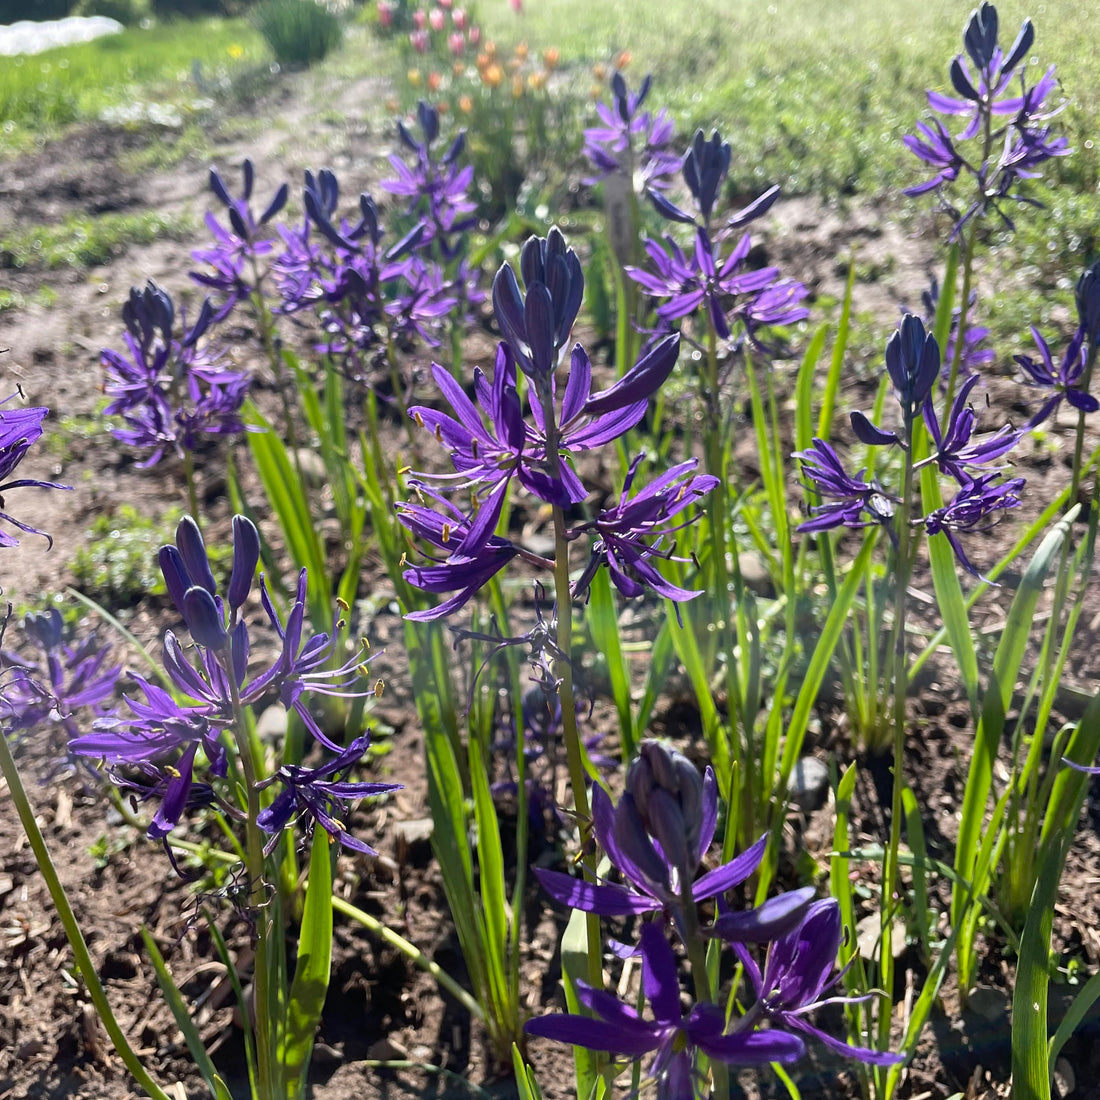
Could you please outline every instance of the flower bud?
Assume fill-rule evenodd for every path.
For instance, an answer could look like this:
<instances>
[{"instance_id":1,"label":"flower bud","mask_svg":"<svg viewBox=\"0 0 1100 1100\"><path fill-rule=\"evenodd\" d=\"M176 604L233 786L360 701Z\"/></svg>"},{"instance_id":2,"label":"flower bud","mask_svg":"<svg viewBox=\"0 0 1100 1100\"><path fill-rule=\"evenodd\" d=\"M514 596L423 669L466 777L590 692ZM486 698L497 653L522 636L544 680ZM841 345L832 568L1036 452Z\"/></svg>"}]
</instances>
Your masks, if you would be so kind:
<instances>
[{"instance_id":1,"label":"flower bud","mask_svg":"<svg viewBox=\"0 0 1100 1100\"><path fill-rule=\"evenodd\" d=\"M1100 341L1100 261L1095 261L1079 278L1076 288L1076 301L1080 326L1085 329L1088 340L1093 343Z\"/></svg>"}]
</instances>

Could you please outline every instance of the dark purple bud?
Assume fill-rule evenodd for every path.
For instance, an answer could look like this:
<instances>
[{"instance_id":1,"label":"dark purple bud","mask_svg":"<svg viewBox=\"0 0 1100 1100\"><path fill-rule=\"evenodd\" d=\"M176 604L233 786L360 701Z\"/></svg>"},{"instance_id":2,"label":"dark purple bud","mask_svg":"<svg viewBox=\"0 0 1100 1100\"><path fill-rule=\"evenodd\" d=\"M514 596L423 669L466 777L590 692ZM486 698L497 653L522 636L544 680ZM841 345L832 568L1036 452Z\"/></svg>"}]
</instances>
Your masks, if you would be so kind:
<instances>
[{"instance_id":1,"label":"dark purple bud","mask_svg":"<svg viewBox=\"0 0 1100 1100\"><path fill-rule=\"evenodd\" d=\"M680 334L674 333L661 339L617 382L610 388L589 398L583 409L588 415L601 415L648 399L656 392L669 376L677 360L680 346Z\"/></svg>"},{"instance_id":2,"label":"dark purple bud","mask_svg":"<svg viewBox=\"0 0 1100 1100\"><path fill-rule=\"evenodd\" d=\"M183 613L185 593L192 583L182 558L176 546L166 545L159 550L159 562L168 592L173 602L179 611Z\"/></svg>"},{"instance_id":3,"label":"dark purple bud","mask_svg":"<svg viewBox=\"0 0 1100 1100\"><path fill-rule=\"evenodd\" d=\"M794 930L802 921L815 897L814 887L805 887L770 898L755 909L723 912L718 916L709 930L711 934L729 942L746 943L770 943Z\"/></svg>"},{"instance_id":4,"label":"dark purple bud","mask_svg":"<svg viewBox=\"0 0 1100 1100\"><path fill-rule=\"evenodd\" d=\"M667 861L679 871L682 877L690 877L695 865L691 865L688 840L688 828L683 809L677 796L660 785L649 794L646 824L649 832L660 845Z\"/></svg>"},{"instance_id":5,"label":"dark purple bud","mask_svg":"<svg viewBox=\"0 0 1100 1100\"><path fill-rule=\"evenodd\" d=\"M461 156L464 150L466 142L466 130L461 130L453 141L443 159L444 163L450 165L455 163Z\"/></svg>"},{"instance_id":6,"label":"dark purple bud","mask_svg":"<svg viewBox=\"0 0 1100 1100\"><path fill-rule=\"evenodd\" d=\"M865 444L872 446L887 446L899 443L896 434L884 431L875 425L861 412L855 411L850 414L851 425L854 433L859 440Z\"/></svg>"},{"instance_id":7,"label":"dark purple bud","mask_svg":"<svg viewBox=\"0 0 1100 1100\"><path fill-rule=\"evenodd\" d=\"M536 375L552 372L555 361L554 301L546 285L537 281L528 288L524 311L524 324L530 351L532 368Z\"/></svg>"},{"instance_id":8,"label":"dark purple bud","mask_svg":"<svg viewBox=\"0 0 1100 1100\"><path fill-rule=\"evenodd\" d=\"M205 588L195 585L186 591L183 603L183 613L193 639L197 644L218 650L227 644L228 639L222 615L214 598Z\"/></svg>"},{"instance_id":9,"label":"dark purple bud","mask_svg":"<svg viewBox=\"0 0 1100 1100\"><path fill-rule=\"evenodd\" d=\"M498 271L493 281L492 296L495 317L505 341L516 351L520 350L526 342L524 326L524 303L515 274L511 267L505 263Z\"/></svg>"},{"instance_id":10,"label":"dark purple bud","mask_svg":"<svg viewBox=\"0 0 1100 1100\"><path fill-rule=\"evenodd\" d=\"M437 110L422 99L418 104L417 109L418 120L425 135L425 145L429 147L439 134L439 115Z\"/></svg>"},{"instance_id":11,"label":"dark purple bud","mask_svg":"<svg viewBox=\"0 0 1100 1100\"><path fill-rule=\"evenodd\" d=\"M398 134L401 141L411 151L415 153L419 152L420 147L402 121L398 120L397 125Z\"/></svg>"},{"instance_id":12,"label":"dark purple bud","mask_svg":"<svg viewBox=\"0 0 1100 1100\"><path fill-rule=\"evenodd\" d=\"M956 91L964 98L976 102L980 99L979 92L974 87L968 77L960 59L956 57L951 63L949 71L952 83Z\"/></svg>"},{"instance_id":13,"label":"dark purple bud","mask_svg":"<svg viewBox=\"0 0 1100 1100\"><path fill-rule=\"evenodd\" d=\"M779 185L773 185L756 200L733 215L727 222L727 228L732 229L739 228L745 225L766 213L774 204L780 196L780 189Z\"/></svg>"},{"instance_id":14,"label":"dark purple bud","mask_svg":"<svg viewBox=\"0 0 1100 1100\"><path fill-rule=\"evenodd\" d=\"M59 611L54 607L45 612L32 612L27 614L24 619L24 628L28 634L35 638L41 647L47 651L57 650L61 645L63 638L63 621Z\"/></svg>"},{"instance_id":15,"label":"dark purple bud","mask_svg":"<svg viewBox=\"0 0 1100 1100\"><path fill-rule=\"evenodd\" d=\"M212 167L209 171L209 184L210 188L218 199L227 207L232 207L233 201L222 179L216 169Z\"/></svg>"},{"instance_id":16,"label":"dark purple bud","mask_svg":"<svg viewBox=\"0 0 1100 1100\"><path fill-rule=\"evenodd\" d=\"M423 237L426 229L425 223L420 222L402 238L386 251L386 259L390 261L396 261L415 249Z\"/></svg>"},{"instance_id":17,"label":"dark purple bud","mask_svg":"<svg viewBox=\"0 0 1100 1100\"><path fill-rule=\"evenodd\" d=\"M697 203L704 219L709 219L720 186L728 171L731 157L730 146L722 141L718 131L712 132L711 138L706 140L701 129L696 132L691 146L683 161L683 176Z\"/></svg>"},{"instance_id":18,"label":"dark purple bud","mask_svg":"<svg viewBox=\"0 0 1100 1100\"><path fill-rule=\"evenodd\" d=\"M1079 324L1084 330L1089 341L1093 343L1100 341L1100 260L1092 264L1079 278L1076 288L1076 303L1079 316Z\"/></svg>"},{"instance_id":19,"label":"dark purple bud","mask_svg":"<svg viewBox=\"0 0 1100 1100\"><path fill-rule=\"evenodd\" d=\"M253 163L250 158L245 158L242 167L244 186L242 198L247 202L250 198L252 193L254 182L254 168Z\"/></svg>"},{"instance_id":20,"label":"dark purple bud","mask_svg":"<svg viewBox=\"0 0 1100 1100\"><path fill-rule=\"evenodd\" d=\"M525 287L529 288L536 283L542 283L546 282L545 271L545 256L549 239L542 239L532 235L521 248L520 261L520 271L523 278Z\"/></svg>"},{"instance_id":21,"label":"dark purple bud","mask_svg":"<svg viewBox=\"0 0 1100 1100\"><path fill-rule=\"evenodd\" d=\"M624 123L630 123L629 97L624 79L620 71L616 71L611 80L611 88L617 112Z\"/></svg>"},{"instance_id":22,"label":"dark purple bud","mask_svg":"<svg viewBox=\"0 0 1100 1100\"><path fill-rule=\"evenodd\" d=\"M329 217L322 208L319 198L314 192L306 190L303 195L303 202L308 217L322 234L333 244L337 247L352 252L356 251L356 244L343 235L332 223Z\"/></svg>"},{"instance_id":23,"label":"dark purple bud","mask_svg":"<svg viewBox=\"0 0 1100 1100\"><path fill-rule=\"evenodd\" d=\"M248 596L260 555L260 541L258 532L253 522L243 515L235 515L232 522L233 528L233 564L228 590L228 601L231 608L235 610L243 605Z\"/></svg>"},{"instance_id":24,"label":"dark purple bud","mask_svg":"<svg viewBox=\"0 0 1100 1100\"><path fill-rule=\"evenodd\" d=\"M964 34L964 45L967 52L979 70L985 69L992 61L997 44L998 28L998 17L996 9L992 3L984 2L973 11Z\"/></svg>"},{"instance_id":25,"label":"dark purple bud","mask_svg":"<svg viewBox=\"0 0 1100 1100\"><path fill-rule=\"evenodd\" d=\"M1033 44L1035 35L1034 28L1030 18L1025 18L1020 30L1001 67L1003 73L1009 72L1017 66L1027 54Z\"/></svg>"},{"instance_id":26,"label":"dark purple bud","mask_svg":"<svg viewBox=\"0 0 1100 1100\"><path fill-rule=\"evenodd\" d=\"M189 516L184 516L177 527L176 542L190 585L202 586L211 596L216 595L217 588L210 566L201 532L195 520Z\"/></svg>"},{"instance_id":27,"label":"dark purple bud","mask_svg":"<svg viewBox=\"0 0 1100 1100\"><path fill-rule=\"evenodd\" d=\"M930 392L939 374L940 364L939 349L934 337L926 332L922 319L912 314L905 314L899 328L890 338L886 347L886 365L899 399L909 415L921 404Z\"/></svg>"},{"instance_id":28,"label":"dark purple bud","mask_svg":"<svg viewBox=\"0 0 1100 1100\"><path fill-rule=\"evenodd\" d=\"M228 207L228 215L231 226L238 237L245 240L249 239L250 233L247 225L244 219L236 205Z\"/></svg>"},{"instance_id":29,"label":"dark purple bud","mask_svg":"<svg viewBox=\"0 0 1100 1100\"><path fill-rule=\"evenodd\" d=\"M283 209L288 200L289 190L288 184L285 181L277 190L270 203L259 218L259 224L265 224Z\"/></svg>"},{"instance_id":30,"label":"dark purple bud","mask_svg":"<svg viewBox=\"0 0 1100 1100\"><path fill-rule=\"evenodd\" d=\"M684 211L670 201L660 192L650 188L646 193L648 198L661 216L673 221L684 224L694 224L694 217L689 213Z\"/></svg>"}]
</instances>

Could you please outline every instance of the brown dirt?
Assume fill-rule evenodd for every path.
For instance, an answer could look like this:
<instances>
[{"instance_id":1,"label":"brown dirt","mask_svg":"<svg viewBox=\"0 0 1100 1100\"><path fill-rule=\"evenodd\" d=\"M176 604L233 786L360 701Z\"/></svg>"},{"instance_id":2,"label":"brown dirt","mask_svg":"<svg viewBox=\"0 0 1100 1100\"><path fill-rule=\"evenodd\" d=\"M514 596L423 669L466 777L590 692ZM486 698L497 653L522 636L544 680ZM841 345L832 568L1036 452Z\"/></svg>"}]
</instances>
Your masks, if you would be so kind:
<instances>
[{"instance_id":1,"label":"brown dirt","mask_svg":"<svg viewBox=\"0 0 1100 1100\"><path fill-rule=\"evenodd\" d=\"M189 1097L203 1092L174 1021L157 993L138 929L151 929L196 1011L198 1025L235 1090L246 1089L242 1046L229 991L190 889L172 876L158 850L132 833L84 776L54 773L60 741L46 734L20 743L20 760L45 832L123 1026L161 1081L182 1083ZM312 1072L314 1100L514 1094L513 1085L494 1076L480 1030L419 971L348 922L338 920L333 977ZM70 953L9 802L0 801L0 1097L120 1100L136 1094L72 972ZM9 389L20 383L30 402L49 404L55 417L90 417L101 403L99 349L118 342L118 309L129 287L152 277L183 294L194 241L129 250L104 267L80 273L0 269L0 284L29 294L44 281L60 291L57 305L0 314L0 346L11 347L4 366ZM426 818L421 741L414 706L402 679L399 617L384 609L372 624L372 643L390 647L377 666L389 688L374 718L392 731L378 771L408 784L391 802L359 811L353 825L380 847L379 859L341 855L337 881L348 900L385 920L461 980L464 968L428 843L398 830L398 824ZM33 536L5 555L4 589L15 602L31 602L70 583L68 561L92 519L127 503L150 513L181 502L175 474L143 471L105 434L67 440L60 450L39 449L20 472L73 484L73 493L22 491L19 511L56 537L51 554ZM185 161L164 173L136 176L120 167L119 153L141 147L149 132L94 125L0 168L1 224L57 220L69 212L153 208L199 215L206 209L206 162ZM932 265L933 249L865 207L826 207L814 199L781 202L764 240L770 257L821 294L840 297L853 244L874 270L857 288L856 309L889 318L901 299L916 300ZM306 76L287 77L256 109L267 121L261 136L240 141L222 132L215 159L224 168L252 156L261 190L326 163L338 169L346 196L378 181L388 143L365 107L337 127L318 119L327 95ZM995 1007L984 1017L961 1011L949 985L900 1095L916 1099L1008 1094L1007 995L1011 988L1012 962L994 928L989 929L982 980ZM913 700L908 777L919 799L932 854L949 862L972 730L949 659L940 658ZM1055 952L1093 972L1100 961L1096 883L1100 882L1097 805L1093 800L1068 866L1055 932ZM555 957L562 918L531 892L523 1003L532 1013L557 1004ZM853 812L854 843L882 843L885 768L866 760ZM1065 1048L1082 1100L1100 1096L1100 1049L1094 1020ZM793 814L786 834L789 854L805 849L824 866L832 834L832 804L806 819ZM535 1041L530 1052L548 1100L570 1096L571 1057L558 1047ZM811 751L844 763L852 756L840 708L826 698ZM1032 479L1026 510L1033 514L1061 482L1064 454L1036 453L1023 460ZM824 1060L798 1076L804 1096L856 1095L853 1075ZM669 697L660 708L659 732L684 745L698 738L698 715L691 700ZM1071 674L1076 687L1095 690L1097 602L1092 596ZM165 623L164 608L151 603L128 612L128 626L153 648ZM394 597L379 564L371 560L361 590L386 610ZM224 486L213 480L202 486L215 533L228 527ZM217 917L239 959L248 953L248 931L223 903ZM994 643L1011 588L982 605L983 632ZM851 390L861 393L876 352L856 348ZM396 1059L445 1068L449 1076L417 1069L384 1070L369 1063ZM381 99L375 85L341 89L339 103ZM774 1077L744 1082L749 1094L778 1094ZM922 979L922 963L906 954L900 983ZM97 868L88 850L97 842L112 854ZM948 903L941 887L933 906L942 914ZM927 577L917 577L914 588L930 593Z\"/></svg>"}]
</instances>

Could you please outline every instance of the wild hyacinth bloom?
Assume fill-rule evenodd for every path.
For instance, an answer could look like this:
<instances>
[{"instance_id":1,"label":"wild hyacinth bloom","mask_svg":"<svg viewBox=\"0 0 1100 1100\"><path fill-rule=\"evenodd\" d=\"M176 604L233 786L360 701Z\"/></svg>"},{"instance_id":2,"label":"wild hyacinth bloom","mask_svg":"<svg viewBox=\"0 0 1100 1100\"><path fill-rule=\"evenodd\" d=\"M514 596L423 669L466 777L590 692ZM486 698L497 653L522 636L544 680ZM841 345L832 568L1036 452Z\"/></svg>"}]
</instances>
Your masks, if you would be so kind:
<instances>
[{"instance_id":1,"label":"wild hyacinth bloom","mask_svg":"<svg viewBox=\"0 0 1100 1100\"><path fill-rule=\"evenodd\" d=\"M44 532L7 513L3 494L13 489L31 487L66 489L71 487L49 482L27 478L10 479L13 473L33 445L42 436L42 424L49 411L46 407L5 408L15 395L0 402L0 517L21 531L41 535L47 539L48 545L52 547L52 538ZM19 540L0 527L0 548L17 546Z\"/></svg>"},{"instance_id":2,"label":"wild hyacinth bloom","mask_svg":"<svg viewBox=\"0 0 1100 1100\"><path fill-rule=\"evenodd\" d=\"M306 637L305 570L300 573L296 596L284 621L275 610L261 576L259 596L269 625L281 643L275 660L261 671L250 668L251 643L244 608L251 590L260 550L258 531L244 516L234 517L233 565L224 597L214 579L203 539L194 521L185 516L177 530L176 544L161 548L160 563L168 591L195 644L187 650L171 629L164 636L164 668L181 701L159 685L135 675L133 679L144 698L125 697L131 715L98 722L93 732L71 740L70 747L75 754L103 759L115 767L138 765L152 781L158 768L166 782L152 782L164 797L150 827L150 837L163 838L176 826L189 799L196 768L205 761L212 777L222 778L228 773L227 735L239 719L238 706L257 707L276 700L299 715L307 729L322 748L339 756L345 751L326 736L305 704L310 693L362 698L373 693L361 687L363 663L361 652L338 668L330 667L336 641L325 632ZM289 775L289 785L302 776Z\"/></svg>"},{"instance_id":3,"label":"wild hyacinth bloom","mask_svg":"<svg viewBox=\"0 0 1100 1100\"><path fill-rule=\"evenodd\" d=\"M962 483L954 497L948 504L929 513L922 521L926 531L930 536L942 532L951 546L958 561L968 573L980 579L985 579L980 571L968 558L959 537L960 533L985 529L999 513L1020 506L1019 494L1026 482L1021 478L1001 479L999 474L990 473Z\"/></svg>"},{"instance_id":4,"label":"wild hyacinth bloom","mask_svg":"<svg viewBox=\"0 0 1100 1100\"><path fill-rule=\"evenodd\" d=\"M1064 401L1080 412L1091 413L1100 408L1100 402L1085 389L1088 383L1086 333L1085 324L1077 328L1058 364L1048 343L1033 325L1030 330L1039 354L1038 361L1026 355L1018 355L1014 357L1027 377L1029 384L1047 392L1040 407L1029 419L1027 427L1034 428L1047 420Z\"/></svg>"},{"instance_id":5,"label":"wild hyacinth bloom","mask_svg":"<svg viewBox=\"0 0 1100 1100\"><path fill-rule=\"evenodd\" d=\"M95 717L106 717L114 710L108 704L113 698L122 667L112 662L110 645L101 645L94 631L74 646L67 643L61 614L55 607L46 612L28 613L24 619L24 632L43 656L31 662L25 655L9 651L0 654L10 677L3 690L3 707L6 728L14 732L29 731L56 723L62 725L69 740L79 735L78 712L87 707Z\"/></svg>"},{"instance_id":6,"label":"wild hyacinth bloom","mask_svg":"<svg viewBox=\"0 0 1100 1100\"><path fill-rule=\"evenodd\" d=\"M423 247L436 242L445 261L456 258L462 248L461 236L476 224L477 204L470 199L468 192L473 180L473 165L461 165L466 142L465 131L460 131L445 152L438 156L432 148L440 133L440 116L435 108L421 100L417 108L417 117L423 138L417 141L402 121L397 124L399 137L405 148L414 155L411 165L395 153L388 158L398 177L381 182L382 189L408 200L408 213L419 216L426 229L420 240Z\"/></svg>"},{"instance_id":7,"label":"wild hyacinth bloom","mask_svg":"<svg viewBox=\"0 0 1100 1100\"><path fill-rule=\"evenodd\" d=\"M628 771L625 791L616 806L599 784L591 792L594 837L626 883L592 883L557 871L535 869L540 884L556 901L574 908L608 917L668 912L683 935L688 898L693 904L721 895L753 874L763 858L767 837L727 863L696 878L699 865L713 839L718 813L717 783L710 767L703 776L683 755L655 741L646 740ZM768 901L737 922L740 936L756 943L766 928L772 934L791 928L809 899L784 897Z\"/></svg>"},{"instance_id":8,"label":"wild hyacinth bloom","mask_svg":"<svg viewBox=\"0 0 1100 1100\"><path fill-rule=\"evenodd\" d=\"M584 133L584 152L595 172L585 183L595 184L613 173L624 171L634 179L636 191L665 190L680 167L680 157L671 150L671 143L675 132L674 123L664 108L654 113L641 109L651 89L652 77L647 75L636 92L629 92L621 72L616 71L611 80L612 104L598 103L596 109L602 125L586 129Z\"/></svg>"},{"instance_id":9,"label":"wild hyacinth bloom","mask_svg":"<svg viewBox=\"0 0 1100 1100\"><path fill-rule=\"evenodd\" d=\"M821 496L823 503L811 505L808 510L811 518L798 525L799 532L819 532L839 527L860 528L875 524L883 525L893 534L892 524L898 502L877 480L865 481L866 467L853 476L847 473L837 452L829 443L815 437L811 447L792 456L801 462L801 471L810 489Z\"/></svg>"},{"instance_id":10,"label":"wild hyacinth bloom","mask_svg":"<svg viewBox=\"0 0 1100 1100\"><path fill-rule=\"evenodd\" d=\"M258 215L253 211L251 203L254 181L254 169L251 159L245 158L242 165L243 188L240 196L234 197L216 169L211 168L209 175L210 188L226 210L229 226L223 226L211 212L206 215L206 224L215 241L213 248L194 251L191 257L206 267L190 275L194 281L222 295L214 319L219 322L226 318L239 301L248 299L253 292L260 289L258 282L263 279L257 265L260 258L268 255L274 247L275 239L264 227L285 207L289 192L286 182L280 185L267 205Z\"/></svg>"},{"instance_id":11,"label":"wild hyacinth bloom","mask_svg":"<svg viewBox=\"0 0 1100 1100\"><path fill-rule=\"evenodd\" d=\"M713 1004L696 1004L685 1014L681 1008L676 956L656 925L648 923L641 928L642 986L653 1017L652 1022L645 1020L634 1007L580 980L575 984L577 998L590 1015L560 1014L530 1020L525 1026L526 1033L593 1050L604 1051L633 1060L653 1054L646 1077L656 1082L658 1100L689 1100L698 1095L703 1078L695 1065L697 1051L716 1061L735 1066L757 1066L773 1062L791 1063L804 1054L804 1043L795 1035L776 1029L761 1031L750 1028L727 1031L725 1011Z\"/></svg>"},{"instance_id":12,"label":"wild hyacinth bloom","mask_svg":"<svg viewBox=\"0 0 1100 1100\"><path fill-rule=\"evenodd\" d=\"M954 235L973 217L994 209L1011 229L1012 222L1000 207L1003 199L1035 204L1019 191L1019 182L1038 175L1037 168L1049 159L1070 153L1066 138L1054 134L1046 122L1062 108L1048 106L1047 99L1057 86L1052 67L1030 88L1022 65L1034 41L1034 28L1028 19L1006 52L998 44L999 21L995 6L985 1L971 14L964 36L964 51L950 65L950 78L957 97L928 91L929 106L941 115L966 117L968 123L953 137L938 119L918 124L918 134L903 138L908 149L935 171L930 178L905 190L910 196L935 191L956 219ZM964 212L952 206L947 193L963 174L973 180L975 193ZM1019 71L1018 89L1010 89Z\"/></svg>"},{"instance_id":13,"label":"wild hyacinth bloom","mask_svg":"<svg viewBox=\"0 0 1100 1100\"><path fill-rule=\"evenodd\" d=\"M404 575L411 584L429 591L456 593L439 608L413 613L416 619L434 618L460 607L514 556L521 556L543 570L554 564L493 533L515 483L540 500L561 507L581 502L588 492L567 460L574 454L612 442L641 420L651 398L674 369L680 338L674 334L654 342L624 376L607 389L593 394L591 362L580 344L573 347L565 390L561 391L555 374L579 307L584 284L579 262L556 228L546 238L529 240L520 255L527 295L523 295L513 270L503 266L494 283L495 312L503 334L492 379L479 370L474 373L474 401L442 367L432 368L452 412L448 413L416 405L409 414L449 449L454 469L450 475L416 474L415 484L421 497L436 504L399 504L399 519L415 535L432 544L431 565L412 567ZM658 546L660 537L677 529L665 522L696 498L703 481L688 478L675 487L686 494L684 504L673 506L671 484L656 487L604 517L604 548L613 547L601 560L618 571L616 582L622 591L640 591L637 580L663 585L671 599L683 591L664 584L646 559L666 552ZM473 493L472 507L466 512L439 495L447 489ZM519 395L517 367L528 376L526 413Z\"/></svg>"},{"instance_id":14,"label":"wild hyacinth bloom","mask_svg":"<svg viewBox=\"0 0 1100 1100\"><path fill-rule=\"evenodd\" d=\"M146 467L156 464L169 448L179 455L194 451L202 434L234 434L246 430L239 412L251 385L251 375L223 367L219 357L202 342L214 318L209 302L205 302L194 325L189 328L182 316L179 337L174 332L175 310L171 298L165 290L150 279L145 288L132 288L122 313L126 331L123 337L129 354L104 349L101 360L108 373L105 392L111 399L104 412L122 417L126 426L111 431L118 440L153 453L138 466Z\"/></svg>"},{"instance_id":15,"label":"wild hyacinth bloom","mask_svg":"<svg viewBox=\"0 0 1100 1100\"><path fill-rule=\"evenodd\" d=\"M825 996L841 979L834 966L843 940L839 902L831 898L818 901L809 906L796 928L776 938L768 949L763 973L747 948L737 940L729 941L743 964L758 1001L755 1009L773 1023L811 1036L835 1052L870 1065L889 1066L904 1062L904 1056L850 1045L810 1023L806 1017L817 1008L830 1003L852 1003L868 997Z\"/></svg>"},{"instance_id":16,"label":"wild hyacinth bloom","mask_svg":"<svg viewBox=\"0 0 1100 1100\"><path fill-rule=\"evenodd\" d=\"M354 740L341 752L321 766L309 769L295 765L282 765L270 779L261 782L260 786L281 785L282 789L269 806L260 812L256 823L271 837L265 847L265 854L270 854L285 830L292 825L299 827L306 821L311 832L314 825L319 825L330 837L344 846L367 854L376 855L376 850L348 832L339 819L347 804L365 797L376 797L402 789L400 784L374 783L335 778L355 766L367 752L370 740L369 733Z\"/></svg>"}]
</instances>

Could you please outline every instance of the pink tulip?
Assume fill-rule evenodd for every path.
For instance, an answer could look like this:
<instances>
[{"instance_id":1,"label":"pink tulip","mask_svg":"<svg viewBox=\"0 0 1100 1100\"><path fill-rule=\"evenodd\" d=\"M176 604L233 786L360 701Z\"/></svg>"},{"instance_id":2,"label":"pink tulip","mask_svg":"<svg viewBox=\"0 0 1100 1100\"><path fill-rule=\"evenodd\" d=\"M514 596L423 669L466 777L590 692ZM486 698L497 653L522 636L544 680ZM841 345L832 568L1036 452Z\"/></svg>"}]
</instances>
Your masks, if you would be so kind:
<instances>
[{"instance_id":1,"label":"pink tulip","mask_svg":"<svg viewBox=\"0 0 1100 1100\"><path fill-rule=\"evenodd\" d=\"M379 25L384 28L388 28L392 27L394 18L394 10L392 5L386 0L378 0L377 9L377 13Z\"/></svg>"},{"instance_id":2,"label":"pink tulip","mask_svg":"<svg viewBox=\"0 0 1100 1100\"><path fill-rule=\"evenodd\" d=\"M510 0L513 11L517 13L521 13L523 8L523 0Z\"/></svg>"},{"instance_id":3,"label":"pink tulip","mask_svg":"<svg viewBox=\"0 0 1100 1100\"><path fill-rule=\"evenodd\" d=\"M444 12L440 9L433 9L430 14L429 20L432 30L438 32L443 30L445 18Z\"/></svg>"},{"instance_id":4,"label":"pink tulip","mask_svg":"<svg viewBox=\"0 0 1100 1100\"><path fill-rule=\"evenodd\" d=\"M421 30L425 29L427 22L427 16L425 12L419 10L413 13L413 22L417 30Z\"/></svg>"},{"instance_id":5,"label":"pink tulip","mask_svg":"<svg viewBox=\"0 0 1100 1100\"><path fill-rule=\"evenodd\" d=\"M479 43L481 34L479 26L475 25L470 27L467 33L467 39L470 45L476 47Z\"/></svg>"},{"instance_id":6,"label":"pink tulip","mask_svg":"<svg viewBox=\"0 0 1100 1100\"><path fill-rule=\"evenodd\" d=\"M452 15L452 20L454 25L457 30L462 31L466 29L467 21L466 13L464 9L458 8L453 10Z\"/></svg>"},{"instance_id":7,"label":"pink tulip","mask_svg":"<svg viewBox=\"0 0 1100 1100\"><path fill-rule=\"evenodd\" d=\"M410 34L410 41L412 45L417 52L422 54L427 52L429 44L429 34L424 30L416 30Z\"/></svg>"},{"instance_id":8,"label":"pink tulip","mask_svg":"<svg viewBox=\"0 0 1100 1100\"><path fill-rule=\"evenodd\" d=\"M456 56L463 55L465 48L465 39L461 33L452 33L449 37L448 42L449 48L451 53Z\"/></svg>"}]
</instances>

